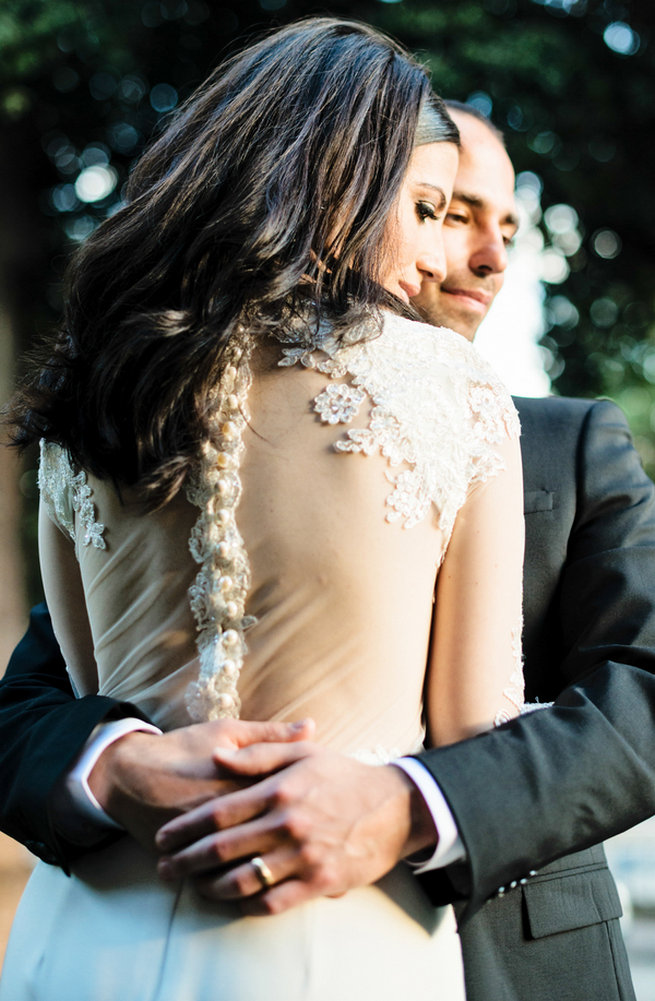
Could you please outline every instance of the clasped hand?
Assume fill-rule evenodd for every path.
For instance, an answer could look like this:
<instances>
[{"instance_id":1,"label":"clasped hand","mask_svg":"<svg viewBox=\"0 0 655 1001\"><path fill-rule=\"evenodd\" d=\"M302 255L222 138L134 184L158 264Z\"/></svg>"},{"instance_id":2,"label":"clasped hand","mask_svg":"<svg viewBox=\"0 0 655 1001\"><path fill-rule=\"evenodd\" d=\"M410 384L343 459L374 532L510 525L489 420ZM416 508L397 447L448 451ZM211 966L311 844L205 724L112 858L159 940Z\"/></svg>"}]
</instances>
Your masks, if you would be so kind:
<instances>
[{"instance_id":1,"label":"clasped hand","mask_svg":"<svg viewBox=\"0 0 655 1001\"><path fill-rule=\"evenodd\" d=\"M393 766L370 766L312 743L313 724L253 723L231 719L191 726L157 736L137 732L116 742L112 754L104 753L92 776L92 790L113 817L142 844L161 853L159 872L163 879L193 878L199 893L208 899L238 900L246 913L277 913L318 895L337 896L353 887L374 882L391 869L400 858L436 842L435 828L418 791L403 771ZM261 878L250 859L263 857L272 885L263 888Z\"/></svg>"},{"instance_id":2,"label":"clasped hand","mask_svg":"<svg viewBox=\"0 0 655 1001\"><path fill-rule=\"evenodd\" d=\"M437 841L431 818L420 812L423 802L410 779L399 768L368 766L307 741L291 744L261 744L235 751L215 750L215 764L244 780L259 780L250 786L216 797L167 823L157 834L156 845L164 853L158 868L163 879L193 876L199 893L209 899L238 899L244 911L251 914L276 914L315 896L339 896L352 887L374 882L391 869L401 857ZM251 858L262 857L273 884L265 888Z\"/></svg>"}]
</instances>

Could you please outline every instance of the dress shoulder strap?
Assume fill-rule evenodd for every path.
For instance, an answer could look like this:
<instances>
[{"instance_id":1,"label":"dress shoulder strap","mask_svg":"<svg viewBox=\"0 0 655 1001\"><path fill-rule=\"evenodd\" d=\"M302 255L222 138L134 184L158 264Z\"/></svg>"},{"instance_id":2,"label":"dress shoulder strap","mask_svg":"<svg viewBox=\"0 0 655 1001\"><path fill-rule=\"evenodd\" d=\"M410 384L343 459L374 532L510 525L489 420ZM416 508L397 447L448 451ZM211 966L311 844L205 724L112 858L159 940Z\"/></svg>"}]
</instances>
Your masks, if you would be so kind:
<instances>
[{"instance_id":1,"label":"dress shoulder strap","mask_svg":"<svg viewBox=\"0 0 655 1001\"><path fill-rule=\"evenodd\" d=\"M41 498L51 519L71 540L76 541L75 524L75 516L77 515L84 530L82 545L91 545L99 549L106 549L106 543L103 535L105 528L103 524L96 521L96 512L86 474L83 470L75 471L67 451L58 444L41 440L38 482Z\"/></svg>"}]
</instances>

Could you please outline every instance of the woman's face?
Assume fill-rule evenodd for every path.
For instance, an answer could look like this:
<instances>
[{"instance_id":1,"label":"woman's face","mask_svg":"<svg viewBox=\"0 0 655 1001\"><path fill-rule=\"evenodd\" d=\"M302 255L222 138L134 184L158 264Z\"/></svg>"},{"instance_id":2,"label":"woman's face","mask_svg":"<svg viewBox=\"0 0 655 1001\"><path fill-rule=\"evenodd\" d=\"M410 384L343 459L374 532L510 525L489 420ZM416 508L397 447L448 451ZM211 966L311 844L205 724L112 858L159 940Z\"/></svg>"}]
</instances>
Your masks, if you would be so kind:
<instances>
[{"instance_id":1,"label":"woman's face","mask_svg":"<svg viewBox=\"0 0 655 1001\"><path fill-rule=\"evenodd\" d=\"M429 281L440 282L445 278L446 268L442 236L443 221L451 198L458 162L458 149L453 143L438 142L419 146L414 149L401 189L396 209L387 225L386 262L380 284L406 302L419 293L422 283Z\"/></svg>"}]
</instances>

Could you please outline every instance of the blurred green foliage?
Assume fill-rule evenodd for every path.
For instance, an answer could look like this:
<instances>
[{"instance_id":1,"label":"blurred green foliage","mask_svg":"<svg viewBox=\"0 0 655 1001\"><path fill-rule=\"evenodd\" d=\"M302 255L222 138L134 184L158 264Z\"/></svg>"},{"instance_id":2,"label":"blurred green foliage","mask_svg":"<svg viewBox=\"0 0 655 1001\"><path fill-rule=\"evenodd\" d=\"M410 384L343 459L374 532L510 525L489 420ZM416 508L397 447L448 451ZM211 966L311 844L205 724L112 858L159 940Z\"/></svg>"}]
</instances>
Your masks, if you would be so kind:
<instances>
[{"instance_id":1,"label":"blurred green foliage","mask_svg":"<svg viewBox=\"0 0 655 1001\"><path fill-rule=\"evenodd\" d=\"M320 5L296 0L93 0L4 0L0 15L0 131L5 152L0 170L0 205L6 289L22 348L55 320L60 306L59 282L70 244L81 239L118 204L129 165L163 117L197 85L222 56L264 28L316 12L359 18L387 30L419 54L431 68L436 89L445 96L474 101L502 129L518 173L525 171L543 211L536 216L556 267L548 269L544 346L556 392L574 395L610 395L626 410L647 468L655 472L655 323L653 317L653 226L655 222L655 3L620 0L335 0Z\"/></svg>"}]
</instances>

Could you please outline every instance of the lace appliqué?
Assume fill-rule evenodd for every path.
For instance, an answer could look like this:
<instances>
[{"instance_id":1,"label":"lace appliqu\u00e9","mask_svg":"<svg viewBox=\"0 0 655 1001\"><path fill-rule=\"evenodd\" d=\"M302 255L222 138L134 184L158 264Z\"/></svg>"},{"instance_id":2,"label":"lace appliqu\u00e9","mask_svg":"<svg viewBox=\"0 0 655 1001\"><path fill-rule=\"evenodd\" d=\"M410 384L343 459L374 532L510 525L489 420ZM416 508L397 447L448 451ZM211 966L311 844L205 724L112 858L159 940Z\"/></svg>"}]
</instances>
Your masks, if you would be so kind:
<instances>
[{"instance_id":1,"label":"lace appliqu\u00e9","mask_svg":"<svg viewBox=\"0 0 655 1001\"><path fill-rule=\"evenodd\" d=\"M314 399L314 409L320 416L322 421L333 425L339 423L349 423L358 412L367 395L361 390L348 384L329 384L325 390Z\"/></svg>"},{"instance_id":2,"label":"lace appliqu\u00e9","mask_svg":"<svg viewBox=\"0 0 655 1001\"><path fill-rule=\"evenodd\" d=\"M469 406L473 421L473 435L478 444L479 453L485 457L483 462L477 457L475 461L479 466L477 479L485 481L502 470L504 466L498 454L487 446L499 444L507 434L519 436L520 428L516 412L504 411L499 422L498 417L498 401L496 388L490 385L477 383L471 386L469 394Z\"/></svg>"},{"instance_id":3,"label":"lace appliqu\u00e9","mask_svg":"<svg viewBox=\"0 0 655 1001\"><path fill-rule=\"evenodd\" d=\"M87 481L86 473L82 470L75 473L66 450L57 444L43 440L40 444L40 457L38 483L42 498L53 521L57 524L75 541L75 526L73 512L77 513L84 532L82 545L106 550L106 543L103 534L105 530L104 524L96 521L96 514L92 491Z\"/></svg>"},{"instance_id":4,"label":"lace appliqu\u00e9","mask_svg":"<svg viewBox=\"0 0 655 1001\"><path fill-rule=\"evenodd\" d=\"M525 695L521 640L522 634L522 620L512 631L511 639L512 653L514 668L510 677L508 686L503 690L502 695L511 705L514 711L504 708L498 711L494 720L494 726L498 727L523 712L525 707L524 696Z\"/></svg>"},{"instance_id":5,"label":"lace appliqu\u00e9","mask_svg":"<svg viewBox=\"0 0 655 1001\"><path fill-rule=\"evenodd\" d=\"M352 758L363 764L374 765L385 765L401 757L402 753L398 747L388 748L382 745L376 745L375 747L360 749L350 752L349 751L347 756Z\"/></svg>"},{"instance_id":6,"label":"lace appliqu\u00e9","mask_svg":"<svg viewBox=\"0 0 655 1001\"><path fill-rule=\"evenodd\" d=\"M190 603L197 625L197 643L200 665L198 679L187 686L186 707L194 720L211 720L226 717L238 718L240 706L237 684L246 648L243 632L256 620L245 615L245 603L250 584L250 567L243 541L237 527L235 515L242 489L239 474L240 459L244 449L242 436L247 420L247 395L250 382L250 373L246 357L237 349L224 373L214 398L209 439L203 443L198 469L186 489L187 500L202 509L188 542L193 559L201 565L194 583L189 590Z\"/></svg>"},{"instance_id":7,"label":"lace appliqu\u00e9","mask_svg":"<svg viewBox=\"0 0 655 1001\"><path fill-rule=\"evenodd\" d=\"M426 489L420 474L416 469L402 471L394 477L388 476L395 488L386 498L386 504L391 510L386 513L386 521L393 522L403 518L405 527L409 527L422 521L428 513L431 503L431 499Z\"/></svg>"},{"instance_id":8,"label":"lace appliqu\u00e9","mask_svg":"<svg viewBox=\"0 0 655 1001\"><path fill-rule=\"evenodd\" d=\"M485 479L503 469L503 459L494 447L506 437L519 434L518 418L508 393L473 347L457 333L386 314L381 335L367 338L365 329L351 330L348 342L339 341L323 327L314 344L289 345L284 335L280 366L299 364L347 382L332 383L314 399L314 408L325 424L350 423L367 395L372 403L369 422L365 428L350 428L334 446L337 451L371 455L379 451L392 467L386 476L394 488L386 499L386 521L400 521L406 529L423 521L434 504L446 547L456 515L473 483ZM403 465L409 467L394 473L393 468Z\"/></svg>"},{"instance_id":9,"label":"lace appliqu\u00e9","mask_svg":"<svg viewBox=\"0 0 655 1001\"><path fill-rule=\"evenodd\" d=\"M403 749L396 747L389 747L380 744L370 747L357 749L353 751L347 752L347 756L353 758L363 764L376 765L386 765L404 756L417 754L425 749L424 740L425 734L423 733L422 737L415 742L411 747Z\"/></svg>"}]
</instances>

